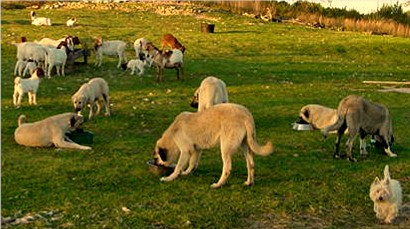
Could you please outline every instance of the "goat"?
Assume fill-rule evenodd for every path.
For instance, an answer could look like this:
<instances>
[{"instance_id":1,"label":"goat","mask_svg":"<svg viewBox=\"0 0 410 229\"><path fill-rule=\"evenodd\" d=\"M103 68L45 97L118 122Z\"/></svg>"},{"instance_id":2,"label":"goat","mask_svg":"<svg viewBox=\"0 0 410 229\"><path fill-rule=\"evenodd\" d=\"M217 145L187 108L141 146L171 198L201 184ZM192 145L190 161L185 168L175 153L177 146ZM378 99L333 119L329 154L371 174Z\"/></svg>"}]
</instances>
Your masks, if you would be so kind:
<instances>
[{"instance_id":1,"label":"goat","mask_svg":"<svg viewBox=\"0 0 410 229\"><path fill-rule=\"evenodd\" d=\"M37 68L33 73L30 78L26 79L22 79L21 77L16 77L14 81L13 103L16 107L20 107L22 98L24 94L24 93L28 93L29 99L29 104L32 105L36 105L37 104L36 99L36 93L38 89L39 85L40 77L44 75L44 71L40 68Z\"/></svg>"},{"instance_id":2,"label":"goat","mask_svg":"<svg viewBox=\"0 0 410 229\"><path fill-rule=\"evenodd\" d=\"M94 43L94 47L96 52L96 59L95 66L96 66L100 67L102 63L102 59L103 55L113 56L117 56L119 57L119 61L117 67L118 68L120 68L123 61L127 62L127 59L125 54L126 44L125 42L119 40L107 41L103 41L101 37L97 37Z\"/></svg>"},{"instance_id":3,"label":"goat","mask_svg":"<svg viewBox=\"0 0 410 229\"><path fill-rule=\"evenodd\" d=\"M174 67L177 71L177 80L179 80L180 78L180 71L181 73L181 79L184 79L183 78L183 52L177 49L173 49L172 51L168 51L164 52L165 51L160 50L151 43L150 43L148 44L147 45L147 50L149 54L149 55L153 60L153 62L157 69L157 81L162 83L163 79L163 72L164 68L173 69Z\"/></svg>"},{"instance_id":4,"label":"goat","mask_svg":"<svg viewBox=\"0 0 410 229\"><path fill-rule=\"evenodd\" d=\"M151 63L152 63L152 59L150 57L142 55L140 59L133 59L131 60L127 63L122 64L121 67L122 67L124 71L128 69L131 69L131 75L133 75L137 68L139 70L138 75L141 76L144 72L144 68Z\"/></svg>"},{"instance_id":5,"label":"goat","mask_svg":"<svg viewBox=\"0 0 410 229\"><path fill-rule=\"evenodd\" d=\"M26 61L30 60L35 62L38 66L39 65L44 62L47 54L46 48L41 45L33 42L29 42L15 43L13 42L11 43L17 47L17 52L16 57L17 61L15 69L21 64L21 61Z\"/></svg>"},{"instance_id":6,"label":"goat","mask_svg":"<svg viewBox=\"0 0 410 229\"><path fill-rule=\"evenodd\" d=\"M32 25L41 26L45 25L46 26L51 26L52 24L51 25L51 20L50 18L42 17L37 17L34 11L31 11L30 14L31 19L31 23Z\"/></svg>"},{"instance_id":7,"label":"goat","mask_svg":"<svg viewBox=\"0 0 410 229\"><path fill-rule=\"evenodd\" d=\"M54 66L55 68L56 66L56 71L58 76L63 75L61 76L65 76L65 67L67 59L67 52L68 50L66 42L63 41L59 44L57 48L49 48L48 50L47 57L45 63L46 68L48 71L48 75L47 73L48 78L51 78L51 72Z\"/></svg>"},{"instance_id":8,"label":"goat","mask_svg":"<svg viewBox=\"0 0 410 229\"><path fill-rule=\"evenodd\" d=\"M71 18L68 20L67 20L66 24L68 27L72 27L76 24L77 20L77 18L73 18L75 17Z\"/></svg>"},{"instance_id":9,"label":"goat","mask_svg":"<svg viewBox=\"0 0 410 229\"><path fill-rule=\"evenodd\" d=\"M136 53L136 57L140 59L141 59L141 55L144 54L146 55L147 54L146 52L147 44L152 42L144 38L140 38L136 40L135 40L134 44L134 48Z\"/></svg>"},{"instance_id":10,"label":"goat","mask_svg":"<svg viewBox=\"0 0 410 229\"><path fill-rule=\"evenodd\" d=\"M36 63L31 60L27 60L29 61L25 61L27 62L22 76L26 76L28 72L28 75L32 75L34 71L37 67Z\"/></svg>"},{"instance_id":11,"label":"goat","mask_svg":"<svg viewBox=\"0 0 410 229\"><path fill-rule=\"evenodd\" d=\"M74 37L69 35L57 40L52 39L50 38L44 38L37 42L37 41L35 42L46 47L54 47L56 48L62 41L66 42L67 46L68 47L70 51L74 51L75 47L74 46L81 43L77 36Z\"/></svg>"},{"instance_id":12,"label":"goat","mask_svg":"<svg viewBox=\"0 0 410 229\"><path fill-rule=\"evenodd\" d=\"M185 51L185 47L171 34L165 34L162 38L161 44L161 48L163 51L165 46L169 46L173 49L177 49L181 51L183 54Z\"/></svg>"}]
</instances>

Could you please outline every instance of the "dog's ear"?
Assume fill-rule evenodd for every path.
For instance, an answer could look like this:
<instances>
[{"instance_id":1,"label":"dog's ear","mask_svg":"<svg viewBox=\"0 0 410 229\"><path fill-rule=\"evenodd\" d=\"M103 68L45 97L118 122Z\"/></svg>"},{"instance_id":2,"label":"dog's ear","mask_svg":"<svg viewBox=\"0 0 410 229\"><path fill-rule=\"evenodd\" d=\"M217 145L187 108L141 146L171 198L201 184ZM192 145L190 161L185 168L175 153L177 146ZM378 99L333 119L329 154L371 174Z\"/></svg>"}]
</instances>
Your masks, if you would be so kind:
<instances>
[{"instance_id":1,"label":"dog's ear","mask_svg":"<svg viewBox=\"0 0 410 229\"><path fill-rule=\"evenodd\" d=\"M390 182L390 178L389 167L390 166L386 165L384 171L384 181L386 184L387 186Z\"/></svg>"},{"instance_id":2,"label":"dog's ear","mask_svg":"<svg viewBox=\"0 0 410 229\"><path fill-rule=\"evenodd\" d=\"M376 185L380 183L380 179L377 177L376 177L373 182L373 185Z\"/></svg>"},{"instance_id":3,"label":"dog's ear","mask_svg":"<svg viewBox=\"0 0 410 229\"><path fill-rule=\"evenodd\" d=\"M305 109L303 113L303 115L307 118L305 119L309 119L309 110L307 109Z\"/></svg>"},{"instance_id":4,"label":"dog's ear","mask_svg":"<svg viewBox=\"0 0 410 229\"><path fill-rule=\"evenodd\" d=\"M167 149L163 148L159 148L159 152L158 152L161 159L161 160L165 162L167 159Z\"/></svg>"}]
</instances>

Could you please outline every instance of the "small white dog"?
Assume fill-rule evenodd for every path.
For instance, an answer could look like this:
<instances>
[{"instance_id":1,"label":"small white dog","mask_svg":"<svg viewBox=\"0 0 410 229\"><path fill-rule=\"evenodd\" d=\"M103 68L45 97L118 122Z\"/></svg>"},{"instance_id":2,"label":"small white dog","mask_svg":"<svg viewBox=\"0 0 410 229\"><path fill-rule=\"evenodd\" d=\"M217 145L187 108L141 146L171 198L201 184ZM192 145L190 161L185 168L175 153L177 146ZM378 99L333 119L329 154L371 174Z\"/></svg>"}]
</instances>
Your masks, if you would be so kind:
<instances>
[{"instance_id":1,"label":"small white dog","mask_svg":"<svg viewBox=\"0 0 410 229\"><path fill-rule=\"evenodd\" d=\"M22 79L21 77L16 77L14 81L13 103L16 107L20 107L22 98L24 94L24 93L28 93L29 100L29 104L32 105L36 105L37 104L36 99L36 93L38 89L39 85L40 77L44 76L44 72L42 68L37 68L33 73L30 78L26 79Z\"/></svg>"},{"instance_id":2,"label":"small white dog","mask_svg":"<svg viewBox=\"0 0 410 229\"><path fill-rule=\"evenodd\" d=\"M390 166L386 165L384 171L384 179L380 180L377 176L371 185L369 195L371 199L374 203L374 210L376 214L376 217L384 223L390 224L397 216L399 212L401 206L402 200L402 190L399 181L390 178L389 167Z\"/></svg>"}]
</instances>

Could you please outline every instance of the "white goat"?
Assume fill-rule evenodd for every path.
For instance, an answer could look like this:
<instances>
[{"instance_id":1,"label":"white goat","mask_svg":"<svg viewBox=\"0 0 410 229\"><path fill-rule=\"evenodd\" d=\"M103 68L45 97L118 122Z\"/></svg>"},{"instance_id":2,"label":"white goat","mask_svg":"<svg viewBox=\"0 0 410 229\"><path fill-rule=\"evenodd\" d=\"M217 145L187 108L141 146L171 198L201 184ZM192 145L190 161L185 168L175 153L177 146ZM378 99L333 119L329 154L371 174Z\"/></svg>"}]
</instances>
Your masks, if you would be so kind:
<instances>
[{"instance_id":1,"label":"white goat","mask_svg":"<svg viewBox=\"0 0 410 229\"><path fill-rule=\"evenodd\" d=\"M117 56L119 57L119 61L117 67L117 68L121 67L121 63L124 62L122 61L127 62L127 59L125 54L126 44L125 42L119 40L107 41L103 41L100 37L95 40L94 47L96 51L96 61L95 66L96 66L100 67L102 63L102 59L103 55L112 56Z\"/></svg>"},{"instance_id":2,"label":"white goat","mask_svg":"<svg viewBox=\"0 0 410 229\"><path fill-rule=\"evenodd\" d=\"M136 57L140 59L141 59L141 55L142 53L146 55L148 54L146 50L147 50L147 44L152 42L144 38L140 38L136 40L135 40L134 44L134 48L136 53Z\"/></svg>"},{"instance_id":3,"label":"white goat","mask_svg":"<svg viewBox=\"0 0 410 229\"><path fill-rule=\"evenodd\" d=\"M68 47L70 51L74 51L74 47L75 43L74 39L78 39L77 37L67 36L64 37L58 40L56 40L49 38L44 38L37 42L36 40L36 43L40 44L46 47L52 47L57 48L57 47L62 41L66 42L67 46Z\"/></svg>"},{"instance_id":4,"label":"white goat","mask_svg":"<svg viewBox=\"0 0 410 229\"><path fill-rule=\"evenodd\" d=\"M30 60L34 61L38 65L39 65L45 61L46 55L47 54L46 50L43 46L33 42L23 42L21 43L11 43L14 44L17 48L17 52L16 57L17 61L15 69L21 64L21 61L26 61Z\"/></svg>"},{"instance_id":5,"label":"white goat","mask_svg":"<svg viewBox=\"0 0 410 229\"><path fill-rule=\"evenodd\" d=\"M46 68L48 72L47 74L48 78L51 78L51 72L54 66L55 68L56 66L56 71L58 76L63 75L61 76L65 76L65 67L67 59L67 47L65 42L61 42L61 44L56 48L49 48L48 50L47 57L45 63Z\"/></svg>"},{"instance_id":6,"label":"white goat","mask_svg":"<svg viewBox=\"0 0 410 229\"><path fill-rule=\"evenodd\" d=\"M121 65L124 71L127 69L131 69L131 75L134 75L134 73L138 68L138 73L137 73L140 77L144 72L144 68L149 65L149 62L153 62L150 60L152 59L147 57L143 60L139 59L133 59L128 62Z\"/></svg>"},{"instance_id":7,"label":"white goat","mask_svg":"<svg viewBox=\"0 0 410 229\"><path fill-rule=\"evenodd\" d=\"M77 22L77 18L69 18L71 19L67 20L66 25L69 27L73 27L76 23Z\"/></svg>"},{"instance_id":8,"label":"white goat","mask_svg":"<svg viewBox=\"0 0 410 229\"><path fill-rule=\"evenodd\" d=\"M46 26L51 26L52 24L51 25L51 20L50 18L42 17L37 17L34 11L31 11L30 14L31 19L31 23L32 25L41 26L45 25Z\"/></svg>"},{"instance_id":9,"label":"white goat","mask_svg":"<svg viewBox=\"0 0 410 229\"><path fill-rule=\"evenodd\" d=\"M44 75L44 71L40 68L37 68L33 73L30 78L26 79L22 79L21 77L16 77L14 81L13 103L16 107L20 107L22 98L23 98L24 93L28 93L29 100L29 104L32 105L36 105L37 104L36 99L36 93L38 89L39 85L40 77Z\"/></svg>"}]
</instances>

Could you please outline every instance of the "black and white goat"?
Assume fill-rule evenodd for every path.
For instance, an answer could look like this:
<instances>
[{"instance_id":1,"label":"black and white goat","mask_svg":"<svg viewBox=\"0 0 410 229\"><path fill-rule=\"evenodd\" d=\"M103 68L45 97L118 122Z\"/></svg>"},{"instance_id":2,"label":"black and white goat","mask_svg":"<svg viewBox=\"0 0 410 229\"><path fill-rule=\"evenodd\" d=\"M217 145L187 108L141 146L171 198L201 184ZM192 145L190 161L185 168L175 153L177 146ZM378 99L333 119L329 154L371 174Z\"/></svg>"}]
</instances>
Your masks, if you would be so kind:
<instances>
[{"instance_id":1,"label":"black and white goat","mask_svg":"<svg viewBox=\"0 0 410 229\"><path fill-rule=\"evenodd\" d=\"M118 40L108 41L104 41L101 37L97 37L95 41L94 46L96 53L96 59L95 66L96 66L100 67L102 63L102 59L103 55L112 56L118 56L119 60L117 67L118 68L120 68L123 62L127 62L127 58L125 54L126 44L125 42Z\"/></svg>"}]
</instances>

